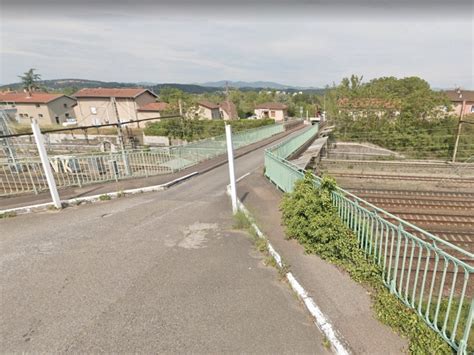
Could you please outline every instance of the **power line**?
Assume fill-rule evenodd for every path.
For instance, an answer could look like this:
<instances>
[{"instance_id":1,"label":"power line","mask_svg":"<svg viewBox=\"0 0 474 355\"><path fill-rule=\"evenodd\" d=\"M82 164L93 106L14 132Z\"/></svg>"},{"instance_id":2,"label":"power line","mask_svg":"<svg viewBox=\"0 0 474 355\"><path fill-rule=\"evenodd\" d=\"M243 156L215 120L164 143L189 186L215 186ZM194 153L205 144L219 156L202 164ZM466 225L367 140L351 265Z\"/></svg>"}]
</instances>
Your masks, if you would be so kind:
<instances>
[{"instance_id":1,"label":"power line","mask_svg":"<svg viewBox=\"0 0 474 355\"><path fill-rule=\"evenodd\" d=\"M46 130L41 132L42 134L62 132L71 131L84 130L105 127L115 127L128 124L140 122L150 121L160 119L179 118L183 117L179 115L170 115L168 116L164 116L148 118L136 120L131 120L118 123L112 123L96 125L83 126L58 129ZM31 132L27 133L22 133L6 135L1 135L0 138L5 138L25 136L31 136L34 134Z\"/></svg>"}]
</instances>

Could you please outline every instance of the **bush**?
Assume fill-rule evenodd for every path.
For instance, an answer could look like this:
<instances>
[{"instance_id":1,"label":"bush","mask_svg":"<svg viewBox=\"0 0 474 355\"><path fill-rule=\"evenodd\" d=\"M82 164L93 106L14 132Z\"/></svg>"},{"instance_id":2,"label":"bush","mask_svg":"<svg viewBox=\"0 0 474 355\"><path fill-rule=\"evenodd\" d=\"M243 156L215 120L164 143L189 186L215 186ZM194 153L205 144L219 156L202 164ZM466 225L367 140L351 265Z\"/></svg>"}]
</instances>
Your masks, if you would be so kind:
<instances>
[{"instance_id":1,"label":"bush","mask_svg":"<svg viewBox=\"0 0 474 355\"><path fill-rule=\"evenodd\" d=\"M308 172L304 178L296 183L293 192L285 195L281 205L283 220L288 237L298 240L304 247L306 252L317 254L323 259L331 262L343 268L356 281L364 284L369 291L373 300L375 312L379 320L388 325L410 341L409 349L412 354L451 354L453 349L436 333L412 310L406 307L396 296L392 295L382 282L382 272L377 265L368 261L358 243L357 237L344 225L331 201L331 193L336 187L335 180L324 176L320 186L316 186L312 175Z\"/></svg>"}]
</instances>

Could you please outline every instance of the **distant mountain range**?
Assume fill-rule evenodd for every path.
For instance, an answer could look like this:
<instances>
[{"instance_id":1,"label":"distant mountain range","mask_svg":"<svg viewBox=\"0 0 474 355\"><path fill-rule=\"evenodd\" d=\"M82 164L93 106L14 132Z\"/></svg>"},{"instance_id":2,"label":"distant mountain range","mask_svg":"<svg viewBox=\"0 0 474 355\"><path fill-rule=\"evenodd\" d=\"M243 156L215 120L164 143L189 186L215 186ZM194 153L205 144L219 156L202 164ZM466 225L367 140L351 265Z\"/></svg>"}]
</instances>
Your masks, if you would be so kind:
<instances>
[{"instance_id":1,"label":"distant mountain range","mask_svg":"<svg viewBox=\"0 0 474 355\"><path fill-rule=\"evenodd\" d=\"M319 89L312 87L302 87L282 84L274 82L268 81L256 81L252 82L240 81L227 81L223 80L222 81L199 83L198 85L209 87L214 87L225 88L226 84L230 87L235 88L264 88L280 90L288 90L286 89L298 90Z\"/></svg>"},{"instance_id":2,"label":"distant mountain range","mask_svg":"<svg viewBox=\"0 0 474 355\"><path fill-rule=\"evenodd\" d=\"M52 90L72 89L77 90L84 88L96 88L100 87L105 88L136 87L143 87L158 92L165 87L176 88L189 93L199 94L209 92L222 91L226 85L226 81L209 82L205 83L195 84L165 83L139 82L135 83L117 82L111 82L83 79L73 79L68 78L64 79L43 80L39 83L46 88ZM322 93L325 89L315 88L309 88L290 86L273 82L261 81L250 82L238 81L227 81L229 88L237 88L244 91L272 89L277 90L284 90L290 92L301 91L315 93ZM21 83L13 83L0 86L0 90L10 89L11 90L17 90L21 89Z\"/></svg>"}]
</instances>

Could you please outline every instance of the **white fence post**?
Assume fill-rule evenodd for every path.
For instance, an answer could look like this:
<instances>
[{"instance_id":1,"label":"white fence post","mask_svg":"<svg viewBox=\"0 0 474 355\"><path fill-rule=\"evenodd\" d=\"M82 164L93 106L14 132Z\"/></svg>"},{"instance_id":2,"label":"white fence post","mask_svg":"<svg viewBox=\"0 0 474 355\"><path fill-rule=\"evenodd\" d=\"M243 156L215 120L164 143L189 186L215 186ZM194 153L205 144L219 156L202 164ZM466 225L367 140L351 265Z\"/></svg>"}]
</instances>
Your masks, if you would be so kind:
<instances>
[{"instance_id":1,"label":"white fence post","mask_svg":"<svg viewBox=\"0 0 474 355\"><path fill-rule=\"evenodd\" d=\"M234 167L233 147L232 140L232 133L230 125L226 124L225 127L227 147L228 158L229 168L229 172L231 191L231 195L233 215L237 213L237 200L236 187Z\"/></svg>"},{"instance_id":2,"label":"white fence post","mask_svg":"<svg viewBox=\"0 0 474 355\"><path fill-rule=\"evenodd\" d=\"M51 196L55 207L59 209L62 207L57 188L51 168L50 164L44 144L43 136L42 135L38 123L36 119L32 119L32 123L31 124L33 133L44 171L47 181Z\"/></svg>"}]
</instances>

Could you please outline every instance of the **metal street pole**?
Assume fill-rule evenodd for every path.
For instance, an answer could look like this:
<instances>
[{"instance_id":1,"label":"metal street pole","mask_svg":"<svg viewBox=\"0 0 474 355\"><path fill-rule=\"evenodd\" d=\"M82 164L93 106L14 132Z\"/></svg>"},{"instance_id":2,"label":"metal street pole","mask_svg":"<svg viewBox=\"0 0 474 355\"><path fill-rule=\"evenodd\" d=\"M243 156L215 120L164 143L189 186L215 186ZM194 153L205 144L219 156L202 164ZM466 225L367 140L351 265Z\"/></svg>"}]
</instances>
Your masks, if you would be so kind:
<instances>
[{"instance_id":1,"label":"metal street pole","mask_svg":"<svg viewBox=\"0 0 474 355\"><path fill-rule=\"evenodd\" d=\"M44 141L38 124L36 119L34 117L31 124L33 133L36 143L44 171L47 181L50 193L55 207L59 209L63 207L62 206L57 189L57 188L51 168L47 153L44 145Z\"/></svg>"},{"instance_id":2,"label":"metal street pole","mask_svg":"<svg viewBox=\"0 0 474 355\"><path fill-rule=\"evenodd\" d=\"M238 210L237 205L236 183L235 179L234 162L233 152L232 135L231 126L226 123L225 128L227 147L228 158L229 168L229 176L230 180L231 194L232 208L233 214L236 214Z\"/></svg>"},{"instance_id":3,"label":"metal street pole","mask_svg":"<svg viewBox=\"0 0 474 355\"><path fill-rule=\"evenodd\" d=\"M117 122L117 130L120 147L126 175L129 176L131 175L131 171L126 151L125 150L125 142L123 134L121 121L119 115L119 113L115 97L110 98Z\"/></svg>"}]
</instances>

